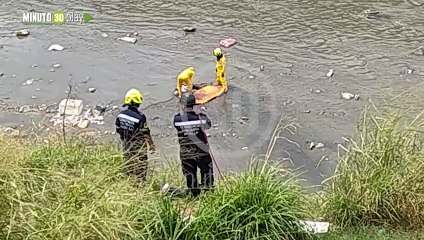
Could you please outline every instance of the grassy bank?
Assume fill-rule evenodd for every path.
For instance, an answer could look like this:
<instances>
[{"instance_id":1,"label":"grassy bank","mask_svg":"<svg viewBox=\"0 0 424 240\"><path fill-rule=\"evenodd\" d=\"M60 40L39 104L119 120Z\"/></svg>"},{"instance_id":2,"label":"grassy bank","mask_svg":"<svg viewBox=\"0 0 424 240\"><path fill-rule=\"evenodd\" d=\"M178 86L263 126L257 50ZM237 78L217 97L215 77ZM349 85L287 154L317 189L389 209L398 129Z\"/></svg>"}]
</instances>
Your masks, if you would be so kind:
<instances>
[{"instance_id":1,"label":"grassy bank","mask_svg":"<svg viewBox=\"0 0 424 240\"><path fill-rule=\"evenodd\" d=\"M216 189L198 198L171 199L159 192L160 186L167 182L175 185L184 186L178 163L152 164L148 182L141 187L135 179L122 174L122 160L117 144L101 143L88 139L68 139L67 144L53 138L48 142L40 142L2 136L0 142L0 238L7 239L315 239L423 239L422 231L424 222L424 183L423 122L420 115L413 119L404 119L399 115L387 114L374 111L366 113L358 128L358 137L345 147L346 152L341 158L335 176L326 183L327 191L311 195L304 192L291 173L277 166L257 161L244 173L227 175L224 181L218 181ZM296 223L300 220L319 220L331 222L330 234L313 235L306 232Z\"/></svg>"}]
</instances>

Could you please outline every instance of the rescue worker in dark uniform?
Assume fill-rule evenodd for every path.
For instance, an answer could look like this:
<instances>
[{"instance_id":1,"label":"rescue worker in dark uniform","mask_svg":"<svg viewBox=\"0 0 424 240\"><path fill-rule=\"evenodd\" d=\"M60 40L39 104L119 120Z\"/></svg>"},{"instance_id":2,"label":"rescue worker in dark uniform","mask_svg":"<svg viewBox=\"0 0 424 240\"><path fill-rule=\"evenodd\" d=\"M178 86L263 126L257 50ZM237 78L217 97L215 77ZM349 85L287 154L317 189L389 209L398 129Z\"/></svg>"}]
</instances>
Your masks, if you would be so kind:
<instances>
[{"instance_id":1,"label":"rescue worker in dark uniform","mask_svg":"<svg viewBox=\"0 0 424 240\"><path fill-rule=\"evenodd\" d=\"M143 101L142 93L136 89L131 89L126 94L124 104L127 108L119 113L116 120L116 131L119 135L123 145L124 157L125 162L124 167L126 172L130 175L134 175L142 181L146 180L148 160L148 150L155 152L155 145L150 134L150 131L147 124L145 115L138 110Z\"/></svg>"},{"instance_id":2,"label":"rescue worker in dark uniform","mask_svg":"<svg viewBox=\"0 0 424 240\"><path fill-rule=\"evenodd\" d=\"M195 96L189 93L184 93L181 97L180 101L183 111L183 112L175 115L173 122L174 126L177 130L180 147L180 159L182 163L182 171L186 179L186 183L193 196L198 196L200 193L202 188L208 189L213 187L214 181L212 159L209 150L209 145L206 134L204 130L211 128L211 120L203 113L196 113L193 109L195 102ZM201 178L201 187L200 189L197 177L197 169L200 168Z\"/></svg>"}]
</instances>

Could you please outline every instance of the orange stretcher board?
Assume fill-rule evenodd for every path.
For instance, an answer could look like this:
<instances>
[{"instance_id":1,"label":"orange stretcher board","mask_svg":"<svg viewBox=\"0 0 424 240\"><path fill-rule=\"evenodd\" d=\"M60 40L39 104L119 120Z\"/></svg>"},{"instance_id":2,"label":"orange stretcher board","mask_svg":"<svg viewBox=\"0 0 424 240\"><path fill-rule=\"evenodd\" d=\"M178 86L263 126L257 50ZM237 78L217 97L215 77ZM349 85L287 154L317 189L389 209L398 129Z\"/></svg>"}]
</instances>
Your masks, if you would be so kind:
<instances>
[{"instance_id":1,"label":"orange stretcher board","mask_svg":"<svg viewBox=\"0 0 424 240\"><path fill-rule=\"evenodd\" d=\"M203 104L208 102L212 100L217 97L218 97L224 93L224 88L220 85L206 85L197 90L194 91L193 94L195 96L196 100L196 104Z\"/></svg>"}]
</instances>

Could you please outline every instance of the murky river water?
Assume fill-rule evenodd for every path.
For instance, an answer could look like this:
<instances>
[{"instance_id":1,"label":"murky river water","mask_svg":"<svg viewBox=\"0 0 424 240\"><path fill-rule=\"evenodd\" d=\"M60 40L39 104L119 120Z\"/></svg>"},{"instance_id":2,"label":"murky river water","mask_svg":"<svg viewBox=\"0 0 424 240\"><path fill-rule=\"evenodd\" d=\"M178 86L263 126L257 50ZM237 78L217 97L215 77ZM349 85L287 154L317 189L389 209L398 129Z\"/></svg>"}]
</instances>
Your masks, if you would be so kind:
<instances>
[{"instance_id":1,"label":"murky river water","mask_svg":"<svg viewBox=\"0 0 424 240\"><path fill-rule=\"evenodd\" d=\"M297 135L285 135L290 141L281 139L275 150L275 159L291 158L295 167L307 172L304 177L315 185L334 168L338 143L342 137L353 133L356 119L368 98L378 99L388 89L403 90L424 81L424 57L410 54L412 50L424 45L424 0L389 0L377 1L347 0L343 1L271 0L213 1L209 0L187 1L176 0L156 1L128 0L94 1L0 0L0 65L0 72L7 72L0 80L0 97L17 104L37 104L57 102L64 97L68 82L76 87L73 94L89 104L119 102L127 89L134 86L141 88L145 95L145 105L168 99L175 86L175 76L184 68L191 65L196 69L196 82L212 81L214 77L214 60L211 52L225 36L239 39L239 45L224 50L228 60L229 94L207 105L213 121L221 126L211 132L211 141L222 168L244 168L251 155L263 152L268 139L281 115L294 119L299 126ZM58 10L69 12L89 12L94 19L88 24L67 23L63 25L38 26L22 24L22 11L51 12ZM176 104L172 101L145 109L149 117L160 117L151 121L155 132L175 134L168 126ZM138 41L135 45L114 39L135 31L139 33ZM379 9L380 17L370 19L363 16L361 12L371 8ZM28 38L18 39L11 32L28 27L31 33ZM360 101L342 99L339 92L350 92L362 96ZM306 141L323 142L326 148L309 151ZM67 48L61 52L50 52L46 49L55 42ZM195 26L198 32L185 35L180 29L185 26ZM32 78L41 79L30 86L22 86L22 82ZM176 141L163 139L162 149L167 149ZM243 125L238 122L239 116L249 116L249 123ZM54 72L48 71L53 63L59 63L63 66ZM332 79L325 76L330 68L336 70ZM96 87L97 91L94 95L87 92L87 87ZM400 72L415 69L412 74L402 76ZM327 155L329 159L316 166ZM2 120L9 121L7 116L3 113ZM108 33L108 38L101 37L102 33ZM264 71L259 70L259 65L264 65ZM112 120L107 127L114 126Z\"/></svg>"}]
</instances>

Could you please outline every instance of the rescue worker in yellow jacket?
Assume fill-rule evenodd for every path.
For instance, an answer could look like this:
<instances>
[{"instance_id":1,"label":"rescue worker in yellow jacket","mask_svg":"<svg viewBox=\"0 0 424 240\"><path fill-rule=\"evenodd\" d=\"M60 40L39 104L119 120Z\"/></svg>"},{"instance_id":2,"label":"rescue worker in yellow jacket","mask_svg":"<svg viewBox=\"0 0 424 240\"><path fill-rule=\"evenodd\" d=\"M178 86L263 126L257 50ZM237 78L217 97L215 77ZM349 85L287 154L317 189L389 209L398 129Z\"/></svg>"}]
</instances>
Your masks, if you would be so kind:
<instances>
[{"instance_id":1,"label":"rescue worker in yellow jacket","mask_svg":"<svg viewBox=\"0 0 424 240\"><path fill-rule=\"evenodd\" d=\"M228 92L228 88L225 74L226 70L226 59L222 52L223 51L219 48L216 48L213 52L213 53L216 58L216 80L217 84L223 86L224 88L224 92Z\"/></svg>"},{"instance_id":2,"label":"rescue worker in yellow jacket","mask_svg":"<svg viewBox=\"0 0 424 240\"><path fill-rule=\"evenodd\" d=\"M177 78L177 85L178 97L181 97L182 93L182 88L184 84L187 87L187 91L191 93L193 89L193 85L194 77L195 72L193 67L189 67L180 73Z\"/></svg>"}]
</instances>

